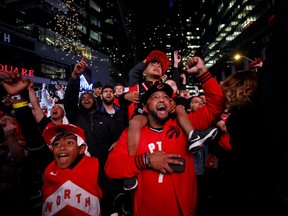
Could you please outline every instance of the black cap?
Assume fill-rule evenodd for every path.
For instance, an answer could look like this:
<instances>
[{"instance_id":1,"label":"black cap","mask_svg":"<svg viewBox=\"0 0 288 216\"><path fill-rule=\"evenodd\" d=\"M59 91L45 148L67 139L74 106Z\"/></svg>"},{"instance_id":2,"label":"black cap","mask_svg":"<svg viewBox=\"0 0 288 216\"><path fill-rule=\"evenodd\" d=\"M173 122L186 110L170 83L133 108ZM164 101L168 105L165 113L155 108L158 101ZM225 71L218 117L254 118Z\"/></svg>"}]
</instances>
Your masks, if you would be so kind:
<instances>
[{"instance_id":1,"label":"black cap","mask_svg":"<svg viewBox=\"0 0 288 216\"><path fill-rule=\"evenodd\" d=\"M169 97L172 97L173 93L173 89L172 88L169 84L163 83L157 83L155 84L148 89L145 93L145 94L144 98L143 103L146 104L150 96L154 93L158 91L162 91L166 92Z\"/></svg>"},{"instance_id":2,"label":"black cap","mask_svg":"<svg viewBox=\"0 0 288 216\"><path fill-rule=\"evenodd\" d=\"M92 87L93 88L95 88L102 87L102 83L99 81L98 81L94 83Z\"/></svg>"}]
</instances>

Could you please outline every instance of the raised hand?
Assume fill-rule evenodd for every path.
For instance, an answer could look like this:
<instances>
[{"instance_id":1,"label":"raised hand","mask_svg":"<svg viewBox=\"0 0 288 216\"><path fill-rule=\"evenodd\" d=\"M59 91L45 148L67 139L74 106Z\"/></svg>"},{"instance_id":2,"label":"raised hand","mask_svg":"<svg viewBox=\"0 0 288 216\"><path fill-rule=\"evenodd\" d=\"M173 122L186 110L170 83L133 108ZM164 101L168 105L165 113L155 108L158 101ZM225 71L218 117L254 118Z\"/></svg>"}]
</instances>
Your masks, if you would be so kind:
<instances>
[{"instance_id":1,"label":"raised hand","mask_svg":"<svg viewBox=\"0 0 288 216\"><path fill-rule=\"evenodd\" d=\"M207 70L203 61L200 57L194 56L193 57L189 57L187 62L185 66L185 71L186 69L187 73L192 74L199 75L203 73Z\"/></svg>"},{"instance_id":2,"label":"raised hand","mask_svg":"<svg viewBox=\"0 0 288 216\"><path fill-rule=\"evenodd\" d=\"M178 51L174 51L174 67L176 67L177 68L181 60L181 55L178 54Z\"/></svg>"},{"instance_id":3,"label":"raised hand","mask_svg":"<svg viewBox=\"0 0 288 216\"><path fill-rule=\"evenodd\" d=\"M29 84L32 81L27 78L22 78L21 74L16 72L11 72L13 73L7 73L1 74L0 79L2 82L2 84L8 94L13 95L19 94L20 93L25 89L26 89Z\"/></svg>"},{"instance_id":4,"label":"raised hand","mask_svg":"<svg viewBox=\"0 0 288 216\"><path fill-rule=\"evenodd\" d=\"M72 75L72 77L76 79L77 78L83 74L86 69L87 69L88 65L85 61L85 57L83 56L81 59L81 61L77 63L74 67Z\"/></svg>"},{"instance_id":5,"label":"raised hand","mask_svg":"<svg viewBox=\"0 0 288 216\"><path fill-rule=\"evenodd\" d=\"M167 74L165 74L161 77L161 81L164 83L168 78Z\"/></svg>"}]
</instances>

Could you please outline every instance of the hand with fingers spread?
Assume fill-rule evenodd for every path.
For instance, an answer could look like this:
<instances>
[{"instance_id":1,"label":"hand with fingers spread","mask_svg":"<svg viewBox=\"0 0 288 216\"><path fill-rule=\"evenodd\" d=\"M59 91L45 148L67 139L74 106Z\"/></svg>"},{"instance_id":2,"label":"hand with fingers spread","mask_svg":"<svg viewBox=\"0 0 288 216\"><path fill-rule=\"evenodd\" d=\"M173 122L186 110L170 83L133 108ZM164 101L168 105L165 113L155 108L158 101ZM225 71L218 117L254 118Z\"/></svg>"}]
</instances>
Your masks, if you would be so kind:
<instances>
[{"instance_id":1,"label":"hand with fingers spread","mask_svg":"<svg viewBox=\"0 0 288 216\"><path fill-rule=\"evenodd\" d=\"M74 67L72 74L72 76L75 80L76 79L83 74L86 69L87 69L88 65L85 61L85 57L83 56L81 59L81 61L77 63Z\"/></svg>"},{"instance_id":2,"label":"hand with fingers spread","mask_svg":"<svg viewBox=\"0 0 288 216\"><path fill-rule=\"evenodd\" d=\"M181 61L181 54L180 56L177 50L175 51L174 52L174 62L173 66L177 68L178 68L179 64Z\"/></svg>"}]
</instances>

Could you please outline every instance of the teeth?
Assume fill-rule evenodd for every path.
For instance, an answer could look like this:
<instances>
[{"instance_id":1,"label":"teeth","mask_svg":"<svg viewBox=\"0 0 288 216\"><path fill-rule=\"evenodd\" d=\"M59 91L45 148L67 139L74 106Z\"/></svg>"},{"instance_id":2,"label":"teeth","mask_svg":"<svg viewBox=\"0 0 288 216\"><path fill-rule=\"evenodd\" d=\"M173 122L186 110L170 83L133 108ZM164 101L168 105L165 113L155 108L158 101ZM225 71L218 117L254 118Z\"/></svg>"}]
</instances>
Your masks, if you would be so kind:
<instances>
[{"instance_id":1,"label":"teeth","mask_svg":"<svg viewBox=\"0 0 288 216\"><path fill-rule=\"evenodd\" d=\"M160 105L156 108L159 109L165 109L165 106L164 105Z\"/></svg>"}]
</instances>

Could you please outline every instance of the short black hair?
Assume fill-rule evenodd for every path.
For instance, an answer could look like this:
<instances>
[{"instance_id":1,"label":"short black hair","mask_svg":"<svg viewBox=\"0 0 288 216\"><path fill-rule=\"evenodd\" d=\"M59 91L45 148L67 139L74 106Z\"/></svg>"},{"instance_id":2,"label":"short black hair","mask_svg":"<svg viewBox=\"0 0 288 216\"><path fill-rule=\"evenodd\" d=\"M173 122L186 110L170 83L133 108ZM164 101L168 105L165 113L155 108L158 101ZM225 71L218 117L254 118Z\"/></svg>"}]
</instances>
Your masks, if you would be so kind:
<instances>
[{"instance_id":1,"label":"short black hair","mask_svg":"<svg viewBox=\"0 0 288 216\"><path fill-rule=\"evenodd\" d=\"M111 85L104 85L106 86L102 87L102 93L104 89L109 88L113 90L114 93L114 87Z\"/></svg>"}]
</instances>

